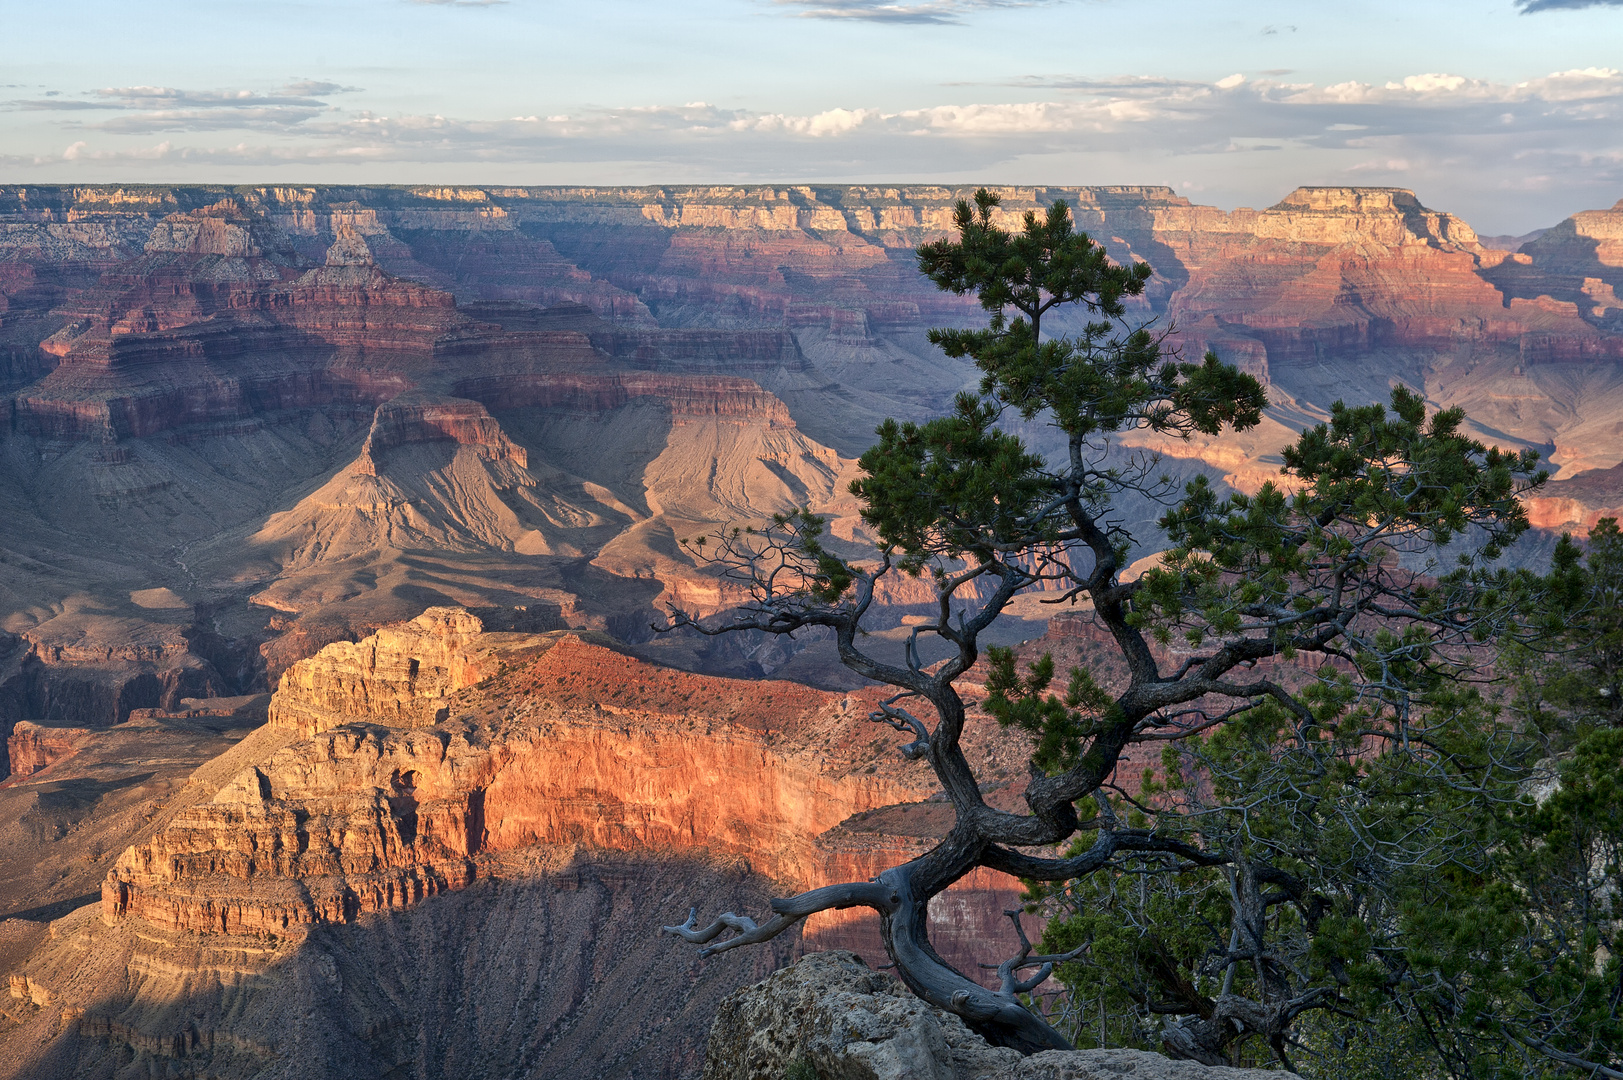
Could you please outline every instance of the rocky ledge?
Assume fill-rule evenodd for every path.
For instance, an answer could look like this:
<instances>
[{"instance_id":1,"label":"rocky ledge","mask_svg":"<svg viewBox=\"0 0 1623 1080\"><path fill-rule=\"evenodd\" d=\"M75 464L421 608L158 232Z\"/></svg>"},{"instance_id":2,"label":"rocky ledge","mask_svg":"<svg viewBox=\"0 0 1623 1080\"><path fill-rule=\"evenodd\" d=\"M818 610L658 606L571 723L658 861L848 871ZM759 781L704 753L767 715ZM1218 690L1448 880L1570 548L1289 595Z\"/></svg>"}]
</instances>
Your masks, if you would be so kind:
<instances>
[{"instance_id":1,"label":"rocky ledge","mask_svg":"<svg viewBox=\"0 0 1623 1080\"><path fill-rule=\"evenodd\" d=\"M1297 1080L1294 1073L1212 1067L1136 1050L1050 1051L1027 1058L1008 1048L993 1047L971 1031L955 1016L936 1009L914 996L895 979L869 968L855 953L833 951L813 954L726 998L717 1013L706 1052L703 1080L774 1080L809 1068L821 1080Z\"/></svg>"}]
</instances>

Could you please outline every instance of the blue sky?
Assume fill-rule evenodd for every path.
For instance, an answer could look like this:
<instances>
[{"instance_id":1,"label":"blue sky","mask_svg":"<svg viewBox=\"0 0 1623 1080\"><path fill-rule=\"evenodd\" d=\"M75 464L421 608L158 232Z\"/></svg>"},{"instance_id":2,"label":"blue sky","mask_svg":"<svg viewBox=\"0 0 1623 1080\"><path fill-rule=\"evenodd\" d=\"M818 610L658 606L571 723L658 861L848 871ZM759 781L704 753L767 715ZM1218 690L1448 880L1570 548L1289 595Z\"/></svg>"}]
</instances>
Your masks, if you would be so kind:
<instances>
[{"instance_id":1,"label":"blue sky","mask_svg":"<svg viewBox=\"0 0 1623 1080\"><path fill-rule=\"evenodd\" d=\"M1301 183L1410 186L1432 207L1459 213L1483 232L1520 232L1623 198L1623 0L1417 0L1336 4L1178 0L708 0L696 3L422 0L148 2L140 5L64 0L50 5L9 3L0 48L0 182L406 182L576 184L930 181L1076 184L1161 183L1213 206L1268 205Z\"/></svg>"}]
</instances>

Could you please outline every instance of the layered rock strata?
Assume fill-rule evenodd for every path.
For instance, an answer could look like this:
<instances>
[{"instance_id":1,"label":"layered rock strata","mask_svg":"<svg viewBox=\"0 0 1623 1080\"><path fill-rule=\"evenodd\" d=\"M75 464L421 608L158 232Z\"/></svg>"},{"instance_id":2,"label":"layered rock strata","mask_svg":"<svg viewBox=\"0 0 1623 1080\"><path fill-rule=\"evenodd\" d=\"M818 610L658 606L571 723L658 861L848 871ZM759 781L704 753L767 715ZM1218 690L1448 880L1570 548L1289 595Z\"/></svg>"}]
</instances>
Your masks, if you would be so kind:
<instances>
[{"instance_id":1,"label":"layered rock strata","mask_svg":"<svg viewBox=\"0 0 1623 1080\"><path fill-rule=\"evenodd\" d=\"M796 889L867 878L943 836L951 815L928 814L934 785L926 769L904 766L885 741L871 742L863 720L871 696L828 693L788 682L747 683L694 676L641 663L575 635L485 634L478 618L461 609L432 609L417 619L354 643L338 642L286 671L271 706L270 724L299 739L223 787L210 803L187 810L151 841L124 852L103 888L102 912L109 921L132 917L173 930L273 935L300 924L343 923L469 886L490 859L537 846L577 845L601 851L705 853L706 858L746 859L756 872ZM960 895L942 905L943 950L952 956L973 949L985 926L959 909L977 902L995 912L1019 887L989 872L965 881ZM993 759L1010 736L989 728L970 744ZM837 939L852 922L848 913L831 913L813 922Z\"/></svg>"},{"instance_id":2,"label":"layered rock strata","mask_svg":"<svg viewBox=\"0 0 1623 1080\"><path fill-rule=\"evenodd\" d=\"M24 721L15 724L6 740L7 763L12 777L25 778L47 769L57 761L76 752L93 733L83 728L54 728Z\"/></svg>"},{"instance_id":3,"label":"layered rock strata","mask_svg":"<svg viewBox=\"0 0 1623 1080\"><path fill-rule=\"evenodd\" d=\"M660 507L678 508L682 530L711 528L739 513L788 509L827 495L840 464L799 432L781 400L731 371L798 371L805 363L788 333L658 329L638 306L489 212L395 221L403 234L451 259L455 246L433 238L451 228L491 259L536 255L515 274L563 274L578 288L550 313L524 303L542 295L513 284L474 294L460 311L455 281L438 274L351 198L337 200L317 228L293 191L76 192L9 189L1 195L2 339L32 354L33 382L9 398L3 452L11 481L0 492L8 514L6 584L16 601L3 622L34 648L0 673L0 737L15 719L94 725L121 722L133 708L173 708L178 697L260 690L310 643L359 634L437 600L512 606L546 601L575 626L646 625L661 589L646 590L656 569L673 584L665 598L715 591L690 588ZM687 460L733 443L748 477ZM605 569L579 569L630 528ZM620 451L580 446L613 427ZM506 229L501 242L479 248L487 229ZM172 602L154 605L127 598L161 592ZM454 550L456 566L432 565Z\"/></svg>"},{"instance_id":4,"label":"layered rock strata","mask_svg":"<svg viewBox=\"0 0 1623 1080\"><path fill-rule=\"evenodd\" d=\"M4 189L0 205L16 223L9 243L28 265L78 254L80 265L103 266L136 250L140 227L158 223L160 231L145 244L149 260L184 251L244 260L265 249L254 230L224 222L203 230L194 220L161 223L158 211L224 215L222 199L313 252L329 244L366 252L399 276L470 289L467 299L553 305L564 299L484 281L485 269L437 269L501 265L509 275L559 274L606 288L616 279L660 305L743 304L738 310L797 327L856 311L870 328L895 328L969 313L962 303L936 293L894 256L949 231L954 204L967 187L654 188L173 189L151 199L122 199L107 189ZM1482 246L1471 227L1452 215L1427 209L1409 190L1380 188L1301 188L1267 210L1222 211L1192 204L1165 187L1001 187L1005 224L1063 197L1079 222L1118 258L1148 260L1159 274L1151 302L1192 321L1238 322L1243 337L1281 328L1279 319L1339 320L1344 345L1377 336L1419 344L1453 333L1498 340L1547 331L1555 320L1532 304L1518 316L1515 300L1590 298L1579 319L1605 320L1618 209L1582 212L1513 253ZM520 250L525 241L546 253L539 264ZM591 309L617 323L613 302ZM1282 360L1296 347L1281 339Z\"/></svg>"},{"instance_id":5,"label":"layered rock strata","mask_svg":"<svg viewBox=\"0 0 1623 1080\"><path fill-rule=\"evenodd\" d=\"M232 1078L337 1077L356 1067L407 1068L429 1077L460 1075L473 1059L536 1074L675 1078L697 1074L703 1034L722 994L808 947L855 946L879 955L873 929L839 912L813 918L802 936L700 963L686 947L648 932L686 910L763 912L769 894L860 878L925 849L950 825L927 770L901 759L892 736L863 722L874 694L818 691L800 684L716 679L646 664L578 633L493 632L465 609L438 609L357 642L338 642L288 669L271 706L271 721L196 775L158 816L155 831L118 854L96 905L60 920L47 935L18 940L13 1002L0 1005L0 1075L74 1076L131 1060L142 1069ZM982 873L940 898L932 911L939 948L967 970L999 946L983 937L1019 886ZM1018 738L976 721L965 749L991 773L1018 756ZM96 751L94 744L30 777L34 780ZM144 713L131 724L181 722ZM990 793L1000 806L1017 791Z\"/></svg>"},{"instance_id":6,"label":"layered rock strata","mask_svg":"<svg viewBox=\"0 0 1623 1080\"><path fill-rule=\"evenodd\" d=\"M835 533L861 539L824 448L857 455L883 417L937 413L974 375L927 345L924 327L981 320L974 301L941 293L915 271L912 247L946 232L964 188L924 185L604 188L434 187L0 188L0 378L10 425L0 446L15 482L0 492L25 543L6 571L19 596L6 630L27 632L75 601L162 587L212 607L189 631L187 650L217 666L217 693L269 689L258 647L277 632L291 635L275 656L333 634L355 636L433 603L556 603L581 626L639 625L666 600L714 607L720 594L676 549L682 535L808 503L849 521ZM1400 189L1302 188L1263 210L1202 208L1162 187L1000 187L1005 224L1060 197L1117 261L1148 260L1157 273L1133 317L1159 316L1187 355L1209 348L1269 381L1277 405L1264 428L1242 439L1140 442L1249 489L1273 472L1279 446L1337 397L1380 399L1394 379L1421 387L1437 405L1463 405L1486 439L1542 450L1567 479L1623 460L1618 432L1618 209L1585 211L1511 251L1483 246L1467 224ZM75 568L38 565L94 536L113 538ZM447 550L489 561L474 575L419 553ZM585 588L568 561L585 558L609 583ZM1586 504L1539 514L1581 521L1606 508ZM247 595L288 623L275 631ZM22 710L18 718L91 722ZM318 611L333 629L297 624Z\"/></svg>"},{"instance_id":7,"label":"layered rock strata","mask_svg":"<svg viewBox=\"0 0 1623 1080\"><path fill-rule=\"evenodd\" d=\"M269 722L307 737L357 720L401 727L423 727L448 719L447 697L483 679L490 661L478 644L484 623L465 610L435 608L404 625L386 627L358 642L328 644L316 657L293 665L283 674L271 706Z\"/></svg>"}]
</instances>

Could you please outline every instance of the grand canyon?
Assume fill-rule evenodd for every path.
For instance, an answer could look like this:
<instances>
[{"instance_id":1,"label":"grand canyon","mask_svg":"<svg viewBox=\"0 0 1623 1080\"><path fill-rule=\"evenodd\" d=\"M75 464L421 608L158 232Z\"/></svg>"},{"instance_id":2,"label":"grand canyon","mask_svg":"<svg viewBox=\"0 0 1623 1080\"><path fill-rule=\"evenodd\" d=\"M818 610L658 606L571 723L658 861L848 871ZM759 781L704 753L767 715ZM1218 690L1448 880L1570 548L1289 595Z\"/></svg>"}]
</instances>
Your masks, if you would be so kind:
<instances>
[{"instance_id":1,"label":"grand canyon","mask_svg":"<svg viewBox=\"0 0 1623 1080\"><path fill-rule=\"evenodd\" d=\"M0 1075L23 1077L696 1076L717 1002L801 952L838 947L883 960L870 920L826 912L767 948L700 961L656 933L688 910L758 909L778 892L869 877L943 835L952 814L930 772L866 717L882 694L837 664L826 638L657 634L673 604L702 616L728 611L743 595L682 541L804 507L828 518L830 547L856 557L875 543L848 487L879 422L938 414L980 374L929 344L927 329L981 324L975 299L940 292L916 270L915 248L946 233L962 189L942 186L568 187L0 186L0 738L0 962L10 986L0 1010ZM1280 466L1279 448L1337 402L1377 402L1401 382L1437 407L1460 406L1483 443L1539 451L1553 476L1526 504L1534 529L1510 555L1537 566L1558 537L1623 508L1623 200L1522 237L1488 237L1402 188L1302 187L1265 209L1218 210L1155 187L999 187L1006 224L1061 198L1116 262L1146 261L1155 273L1127 313L1188 359L1211 351L1267 385L1264 423L1239 435L1124 439L1173 474L1252 492ZM941 953L963 967L1010 952L1015 879L982 870L937 899L930 912ZM997 630L1025 654L1084 655L1099 639L1086 614L1026 597ZM964 743L995 804L1019 802L1023 738L977 713ZM875 647L899 650L929 597L900 586L882 596ZM1154 506L1127 508L1144 559L1158 551ZM1038 421L1021 430L1039 448L1050 436Z\"/></svg>"}]
</instances>

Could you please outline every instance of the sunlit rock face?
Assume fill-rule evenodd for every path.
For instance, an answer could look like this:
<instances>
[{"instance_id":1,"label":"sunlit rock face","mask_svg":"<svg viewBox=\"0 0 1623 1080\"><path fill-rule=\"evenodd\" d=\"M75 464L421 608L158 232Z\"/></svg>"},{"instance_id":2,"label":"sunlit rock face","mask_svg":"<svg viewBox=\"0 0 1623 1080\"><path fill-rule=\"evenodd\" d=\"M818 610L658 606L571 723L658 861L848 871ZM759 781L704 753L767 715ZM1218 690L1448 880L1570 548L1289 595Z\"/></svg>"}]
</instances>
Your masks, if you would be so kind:
<instances>
[{"instance_id":1,"label":"sunlit rock face","mask_svg":"<svg viewBox=\"0 0 1623 1080\"><path fill-rule=\"evenodd\" d=\"M563 631L542 635L485 632L477 616L443 607L354 643L335 643L287 670L270 704L269 729L285 731L288 745L242 772L147 843L126 850L103 886L103 914L112 921L130 914L175 930L275 933L295 924L342 922L468 886L480 873L481 859L540 845L584 845L591 850L698 854L747 861L755 872L800 889L870 876L944 833L952 820L929 771L875 745L864 719L874 693L835 693L791 683L716 679L650 665ZM943 910L944 949L973 945L976 927L957 935L953 911ZM993 873L965 883L973 891L1013 894L1014 882ZM995 725L971 740L971 746L1017 750ZM836 912L813 921L836 933L846 919Z\"/></svg>"},{"instance_id":2,"label":"sunlit rock face","mask_svg":"<svg viewBox=\"0 0 1623 1080\"><path fill-rule=\"evenodd\" d=\"M653 932L686 916L686 907L765 913L767 895L867 877L926 848L951 824L928 769L895 753L895 740L862 720L877 694L826 692L792 682L721 680L652 665L571 632L490 632L465 609L442 608L354 643L336 643L288 669L270 705L270 721L199 773L152 834L118 853L95 905L68 917L26 952L2 1052L32 1076L71 1076L130 1059L227 1076L338 1076L343 1061L384 1070L406 1063L430 1076L454 1075L470 1053L509 1069L524 1061L590 1076L691 1076L718 997L807 948L856 947L881 962L872 916L827 912L770 947L698 963L691 947ZM1018 894L1018 882L981 872L940 898L932 913L937 947L966 970L998 944L985 933ZM983 764L1018 754L1018 740L981 721L965 741L972 760ZM623 1031L610 1018L621 1010L638 1023ZM433 1038L400 1035L433 1024Z\"/></svg>"}]
</instances>

